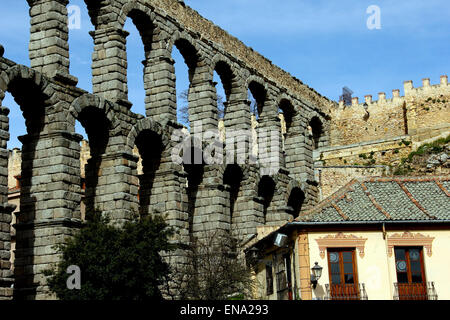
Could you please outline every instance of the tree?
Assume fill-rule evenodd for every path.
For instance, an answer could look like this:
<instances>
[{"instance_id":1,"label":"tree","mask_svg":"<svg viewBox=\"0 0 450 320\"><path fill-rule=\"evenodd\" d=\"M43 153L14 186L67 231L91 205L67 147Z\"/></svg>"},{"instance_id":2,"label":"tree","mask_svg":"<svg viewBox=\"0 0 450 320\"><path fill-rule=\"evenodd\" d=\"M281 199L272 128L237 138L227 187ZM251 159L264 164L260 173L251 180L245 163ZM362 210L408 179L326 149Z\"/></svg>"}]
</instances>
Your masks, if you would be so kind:
<instances>
[{"instance_id":1,"label":"tree","mask_svg":"<svg viewBox=\"0 0 450 320\"><path fill-rule=\"evenodd\" d=\"M167 241L174 233L173 229L169 228L160 216L152 218L148 216L137 222L126 222L122 228L110 226L105 218L94 218L82 229L57 248L62 255L62 259L56 267L46 271L45 275L49 276L48 281L49 288L62 300L138 300L163 299L159 288L169 271L169 265L163 260L159 252L172 250L176 248ZM69 290L67 286L67 280L70 275L67 271L68 267L75 265L81 269L81 288ZM93 215L97 217L102 215Z\"/></svg>"},{"instance_id":2,"label":"tree","mask_svg":"<svg viewBox=\"0 0 450 320\"><path fill-rule=\"evenodd\" d=\"M248 298L252 296L255 285L251 267L247 266L242 249L237 239L233 237L228 233L216 231L211 233L206 233L202 240L194 238L186 251L186 259L183 265L178 264L173 266L170 279L172 292L176 292L179 299L186 300L222 300L231 299L236 297L243 298Z\"/></svg>"},{"instance_id":3,"label":"tree","mask_svg":"<svg viewBox=\"0 0 450 320\"><path fill-rule=\"evenodd\" d=\"M182 124L186 126L189 126L189 117L188 96L188 90L185 90L180 93L179 98L182 104L178 106L178 121ZM223 97L221 95L217 95L217 99L218 117L219 119L223 119L225 114L225 106Z\"/></svg>"}]
</instances>

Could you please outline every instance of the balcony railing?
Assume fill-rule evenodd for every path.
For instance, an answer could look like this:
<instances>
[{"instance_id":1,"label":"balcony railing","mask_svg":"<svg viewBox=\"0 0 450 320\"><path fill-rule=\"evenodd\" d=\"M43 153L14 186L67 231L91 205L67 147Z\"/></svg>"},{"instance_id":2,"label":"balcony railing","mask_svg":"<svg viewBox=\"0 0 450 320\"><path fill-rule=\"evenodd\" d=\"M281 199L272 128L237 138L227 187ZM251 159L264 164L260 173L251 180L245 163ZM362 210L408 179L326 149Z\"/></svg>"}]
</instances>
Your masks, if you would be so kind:
<instances>
[{"instance_id":1,"label":"balcony railing","mask_svg":"<svg viewBox=\"0 0 450 320\"><path fill-rule=\"evenodd\" d=\"M427 283L394 283L394 300L437 300L437 294L434 286L434 282L429 282Z\"/></svg>"},{"instance_id":2,"label":"balcony railing","mask_svg":"<svg viewBox=\"0 0 450 320\"><path fill-rule=\"evenodd\" d=\"M326 289L326 293L325 300L367 300L368 298L365 288L364 282L359 284L325 284Z\"/></svg>"}]
</instances>

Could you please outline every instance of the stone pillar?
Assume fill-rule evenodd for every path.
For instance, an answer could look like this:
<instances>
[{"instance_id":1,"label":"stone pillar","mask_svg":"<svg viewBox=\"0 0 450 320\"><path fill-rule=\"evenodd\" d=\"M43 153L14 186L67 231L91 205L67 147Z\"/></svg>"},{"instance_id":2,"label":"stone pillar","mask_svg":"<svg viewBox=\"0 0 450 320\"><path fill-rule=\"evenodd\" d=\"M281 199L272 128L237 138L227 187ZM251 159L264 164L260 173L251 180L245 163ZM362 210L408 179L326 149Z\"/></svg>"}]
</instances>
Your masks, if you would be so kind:
<instances>
[{"instance_id":1,"label":"stone pillar","mask_svg":"<svg viewBox=\"0 0 450 320\"><path fill-rule=\"evenodd\" d=\"M67 0L27 0L30 7L31 26L30 31L29 55L32 68L53 78L56 74L69 75L69 56L68 33L68 15L66 6L70 2Z\"/></svg>"},{"instance_id":2,"label":"stone pillar","mask_svg":"<svg viewBox=\"0 0 450 320\"><path fill-rule=\"evenodd\" d=\"M297 129L300 131L296 139L297 143L296 147L297 149L295 158L293 161L289 160L289 170L292 170L291 174L300 182L313 181L315 180L314 171L314 161L313 157L314 141L313 132L309 122L312 120L303 118L301 122L299 121L301 127ZM294 169L292 167L294 163Z\"/></svg>"},{"instance_id":3,"label":"stone pillar","mask_svg":"<svg viewBox=\"0 0 450 320\"><path fill-rule=\"evenodd\" d=\"M151 185L147 185L147 189L141 182L141 190L140 197L148 197L144 201L147 205L143 213L153 215L160 215L164 218L168 225L174 227L179 233L173 240L178 243L189 244L189 214L184 205L187 201L185 188L186 184L186 175L181 165L173 163L171 159L171 155L168 149L163 152L159 166L155 171L145 172L146 168L144 166L144 175L150 175L149 179L143 179L141 180L151 181Z\"/></svg>"},{"instance_id":4,"label":"stone pillar","mask_svg":"<svg viewBox=\"0 0 450 320\"><path fill-rule=\"evenodd\" d=\"M226 144L233 142L235 146L227 146L227 148L233 147L235 154L233 163L236 163L240 165L247 163L249 158L252 153L252 126L250 110L250 102L247 98L247 92L241 90L246 86L240 85L238 81L233 81L232 84L231 92L229 99L226 104L226 111L224 121Z\"/></svg>"},{"instance_id":5,"label":"stone pillar","mask_svg":"<svg viewBox=\"0 0 450 320\"><path fill-rule=\"evenodd\" d=\"M205 80L200 75L191 82L189 93L189 119L191 127L201 125L202 127L202 132L209 130L218 130L217 102L215 99L216 95L215 88L211 80Z\"/></svg>"},{"instance_id":6,"label":"stone pillar","mask_svg":"<svg viewBox=\"0 0 450 320\"><path fill-rule=\"evenodd\" d=\"M94 40L94 48L92 68L93 82L93 93L99 95L108 100L124 104L131 108L131 104L128 100L127 73L126 37L130 34L126 31L111 27L101 29L89 32Z\"/></svg>"},{"instance_id":7,"label":"stone pillar","mask_svg":"<svg viewBox=\"0 0 450 320\"><path fill-rule=\"evenodd\" d=\"M277 174L279 170L284 164L282 149L281 121L278 115L278 110L275 101L272 99L268 99L264 105L262 114L260 116L258 130L258 162L262 170L261 175L272 175ZM274 95L268 94L269 97Z\"/></svg>"},{"instance_id":8,"label":"stone pillar","mask_svg":"<svg viewBox=\"0 0 450 320\"><path fill-rule=\"evenodd\" d=\"M310 164L305 160L306 153L304 148L305 142L305 138L303 133L305 129L302 125L301 116L297 113L292 120L292 124L289 129L286 135L285 144L285 164L286 168L289 172L290 177L298 181L302 180L302 174L305 170L304 168Z\"/></svg>"},{"instance_id":9,"label":"stone pillar","mask_svg":"<svg viewBox=\"0 0 450 320\"><path fill-rule=\"evenodd\" d=\"M214 165L205 165L204 168L203 179L200 185L199 185L196 198L195 209L193 213L193 225L192 229L193 235L199 238L202 238L210 233L217 231L230 231L230 223L231 223L227 208L229 208L229 192L222 183L222 177L219 176L218 172L218 167Z\"/></svg>"},{"instance_id":10,"label":"stone pillar","mask_svg":"<svg viewBox=\"0 0 450 320\"><path fill-rule=\"evenodd\" d=\"M62 243L76 231L81 225L80 203L81 199L81 187L79 161L81 136L65 131L54 131L49 133L31 134L23 136L19 138L23 145L22 153L20 213L17 213L16 235L15 276L16 282L14 296L19 299L45 299L52 298L46 285L43 271L49 269L52 264L58 262L59 258L54 246Z\"/></svg>"},{"instance_id":11,"label":"stone pillar","mask_svg":"<svg viewBox=\"0 0 450 320\"><path fill-rule=\"evenodd\" d=\"M253 235L257 233L257 227L265 225L264 224L263 206L257 197L257 183L259 176L258 170L255 166L247 167L248 170L242 181L239 194L235 203L235 214L233 218L231 228L234 236L236 236L243 240L248 240Z\"/></svg>"},{"instance_id":12,"label":"stone pillar","mask_svg":"<svg viewBox=\"0 0 450 320\"><path fill-rule=\"evenodd\" d=\"M8 157L9 155L7 147L7 143L10 137L9 132L9 118L8 116L10 111L7 107L1 106L1 100L0 102L0 204L6 204L8 201Z\"/></svg>"},{"instance_id":13,"label":"stone pillar","mask_svg":"<svg viewBox=\"0 0 450 320\"><path fill-rule=\"evenodd\" d=\"M136 170L138 158L131 153L125 152L112 152L90 158L86 167L86 184L90 186L86 193L86 212L93 213L97 211L110 218L110 223L120 225L127 221L137 218L138 210L137 190L138 180L137 176L132 173Z\"/></svg>"},{"instance_id":14,"label":"stone pillar","mask_svg":"<svg viewBox=\"0 0 450 320\"><path fill-rule=\"evenodd\" d=\"M286 198L287 188L289 181L288 173L285 169L280 169L279 173L275 176L276 185L274 194L270 205L267 210L266 221L266 225L273 226L280 226L288 222L292 215L288 212L286 207L287 203Z\"/></svg>"},{"instance_id":15,"label":"stone pillar","mask_svg":"<svg viewBox=\"0 0 450 320\"><path fill-rule=\"evenodd\" d=\"M146 94L145 104L146 112L146 116L151 118L156 121L171 121L175 123L177 122L177 102L175 82L175 71L174 64L175 62L172 58L164 56L155 56L144 62L144 87Z\"/></svg>"},{"instance_id":16,"label":"stone pillar","mask_svg":"<svg viewBox=\"0 0 450 320\"><path fill-rule=\"evenodd\" d=\"M11 266L10 258L11 252L11 233L10 229L11 217L13 211L14 211L17 206L6 203L0 203L0 300L11 300L13 297L13 290L12 285L14 282Z\"/></svg>"},{"instance_id":17,"label":"stone pillar","mask_svg":"<svg viewBox=\"0 0 450 320\"><path fill-rule=\"evenodd\" d=\"M232 81L231 86L231 93L227 103L226 113L224 119L224 124L226 129L230 128L234 130L251 130L251 125L250 102L248 99L248 93L245 89L245 85L239 82L242 81Z\"/></svg>"},{"instance_id":18,"label":"stone pillar","mask_svg":"<svg viewBox=\"0 0 450 320\"><path fill-rule=\"evenodd\" d=\"M0 106L0 300L8 300L12 299L13 293L11 286L13 284L13 280L10 261L11 247L11 230L10 232L11 214L15 209L15 205L8 204L8 157L7 142L9 139L9 120L8 116L9 112L8 108Z\"/></svg>"}]
</instances>

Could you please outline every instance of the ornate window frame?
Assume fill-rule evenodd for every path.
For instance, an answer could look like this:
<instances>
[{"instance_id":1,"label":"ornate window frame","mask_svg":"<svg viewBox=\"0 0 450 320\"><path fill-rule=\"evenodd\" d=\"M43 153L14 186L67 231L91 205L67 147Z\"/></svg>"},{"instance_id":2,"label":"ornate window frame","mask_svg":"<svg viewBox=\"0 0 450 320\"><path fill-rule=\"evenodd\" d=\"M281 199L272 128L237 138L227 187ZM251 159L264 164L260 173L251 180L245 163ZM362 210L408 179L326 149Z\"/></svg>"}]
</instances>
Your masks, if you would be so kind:
<instances>
[{"instance_id":1,"label":"ornate window frame","mask_svg":"<svg viewBox=\"0 0 450 320\"><path fill-rule=\"evenodd\" d=\"M320 252L320 257L324 260L327 248L355 248L358 250L360 258L364 258L365 252L365 243L368 238L358 237L356 235L350 234L346 235L340 232L334 235L328 235L321 238L315 240L318 244Z\"/></svg>"},{"instance_id":2,"label":"ornate window frame","mask_svg":"<svg viewBox=\"0 0 450 320\"><path fill-rule=\"evenodd\" d=\"M393 250L394 246L423 246L426 250L428 257L432 257L432 243L435 238L430 236L426 236L420 233L412 233L406 230L403 234L397 233L387 237L388 253L389 257L393 257Z\"/></svg>"}]
</instances>

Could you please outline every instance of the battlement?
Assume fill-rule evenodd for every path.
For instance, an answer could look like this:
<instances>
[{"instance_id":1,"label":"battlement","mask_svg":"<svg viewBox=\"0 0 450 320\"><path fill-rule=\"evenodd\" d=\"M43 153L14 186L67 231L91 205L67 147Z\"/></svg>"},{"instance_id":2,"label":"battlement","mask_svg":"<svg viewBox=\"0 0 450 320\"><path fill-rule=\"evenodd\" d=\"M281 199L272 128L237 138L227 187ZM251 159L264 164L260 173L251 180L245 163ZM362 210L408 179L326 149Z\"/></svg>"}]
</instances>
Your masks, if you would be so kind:
<instances>
[{"instance_id":1,"label":"battlement","mask_svg":"<svg viewBox=\"0 0 450 320\"><path fill-rule=\"evenodd\" d=\"M403 103L405 99L427 97L444 94L450 94L450 87L448 83L448 76L443 74L440 78L440 83L435 85L430 85L430 78L426 78L422 79L422 87L414 88L412 80L404 81L404 96L400 96L400 89L392 89L392 98L386 100L386 93L381 91L378 95L378 100L373 100L373 95L366 95L364 98L364 102L360 102L358 97L352 97L352 107L360 106L366 109L372 105L386 105ZM344 105L344 101L342 99L339 103L339 108L342 109L348 107Z\"/></svg>"},{"instance_id":2,"label":"battlement","mask_svg":"<svg viewBox=\"0 0 450 320\"><path fill-rule=\"evenodd\" d=\"M413 81L404 81L404 95L402 96L399 89L392 90L392 98L386 99L386 92L380 92L377 100L373 100L372 95L366 95L361 102L358 97L353 97L351 106L345 105L343 101L339 102L339 107L332 109L330 135L330 145L339 146L363 142L396 137L404 135L417 135L419 140L447 132L450 127L450 116L448 110L448 104L450 100L450 88L447 75L442 75L438 84L432 85L429 78L423 78L421 87L414 88Z\"/></svg>"}]
</instances>

